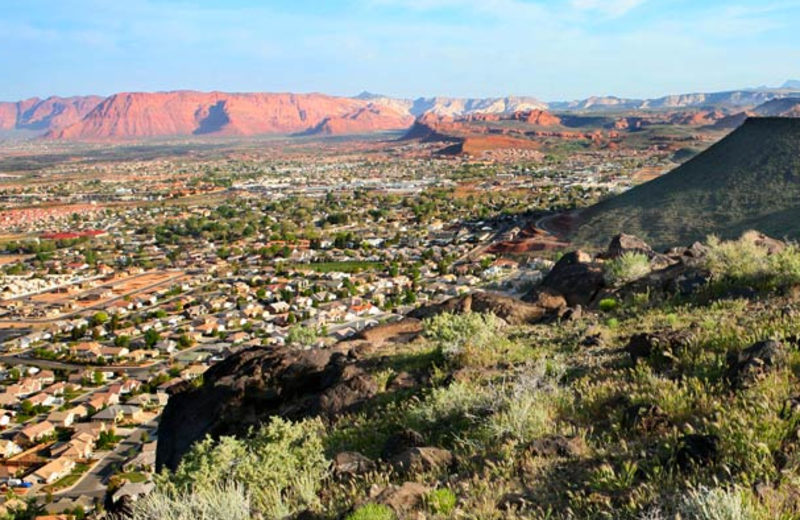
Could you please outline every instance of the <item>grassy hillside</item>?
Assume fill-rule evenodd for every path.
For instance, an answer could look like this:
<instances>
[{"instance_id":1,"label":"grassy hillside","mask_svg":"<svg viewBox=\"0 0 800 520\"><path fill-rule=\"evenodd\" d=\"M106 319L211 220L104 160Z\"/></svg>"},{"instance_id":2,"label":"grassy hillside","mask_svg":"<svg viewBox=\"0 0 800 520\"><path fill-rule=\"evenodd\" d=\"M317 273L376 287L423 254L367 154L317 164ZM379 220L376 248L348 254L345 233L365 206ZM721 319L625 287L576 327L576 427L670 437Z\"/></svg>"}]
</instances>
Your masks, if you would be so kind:
<instances>
[{"instance_id":1,"label":"grassy hillside","mask_svg":"<svg viewBox=\"0 0 800 520\"><path fill-rule=\"evenodd\" d=\"M589 208L581 214L582 225L574 237L578 244L594 244L599 237L607 237L620 232L636 234L659 248L702 239L710 234L732 239L748 229L758 229L768 234L796 239L800 236L800 119L758 118L748 120L743 126L705 152L668 174Z\"/></svg>"}]
</instances>

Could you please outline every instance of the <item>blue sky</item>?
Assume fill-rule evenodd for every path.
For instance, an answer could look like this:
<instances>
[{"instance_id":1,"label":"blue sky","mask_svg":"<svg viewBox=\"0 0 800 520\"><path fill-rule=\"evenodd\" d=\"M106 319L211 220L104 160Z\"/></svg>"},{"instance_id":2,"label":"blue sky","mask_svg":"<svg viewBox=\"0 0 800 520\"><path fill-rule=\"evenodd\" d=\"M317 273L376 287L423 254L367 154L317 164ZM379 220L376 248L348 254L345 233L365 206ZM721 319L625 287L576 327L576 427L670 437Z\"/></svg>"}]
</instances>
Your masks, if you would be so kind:
<instances>
[{"instance_id":1,"label":"blue sky","mask_svg":"<svg viewBox=\"0 0 800 520\"><path fill-rule=\"evenodd\" d=\"M652 97L673 93L722 90L749 86L776 85L800 75L800 0L197 0L6 0L0 19L0 100L12 100L36 96L186 89L204 90L321 92L351 96L363 90L407 97L438 95L469 96L532 95L548 101L612 94L629 97Z\"/></svg>"}]
</instances>

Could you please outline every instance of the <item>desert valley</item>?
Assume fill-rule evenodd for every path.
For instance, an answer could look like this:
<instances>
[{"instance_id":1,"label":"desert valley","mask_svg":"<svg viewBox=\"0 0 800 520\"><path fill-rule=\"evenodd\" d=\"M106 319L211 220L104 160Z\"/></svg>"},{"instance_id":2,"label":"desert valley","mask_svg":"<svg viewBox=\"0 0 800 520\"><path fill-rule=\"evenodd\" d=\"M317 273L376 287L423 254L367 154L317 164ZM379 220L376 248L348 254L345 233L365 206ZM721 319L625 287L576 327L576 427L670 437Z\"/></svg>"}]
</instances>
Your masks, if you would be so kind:
<instances>
[{"instance_id":1,"label":"desert valley","mask_svg":"<svg viewBox=\"0 0 800 520\"><path fill-rule=\"evenodd\" d=\"M800 80L748 88L696 89L794 74L796 5L792 2L703 6L680 2L571 0L557 6L537 0L308 3L137 2L114 5L80 0L69 6L46 2L8 8L8 22L0 22L0 61L11 71L0 107L0 520L800 520ZM355 84L393 93L341 95Z\"/></svg>"}]
</instances>

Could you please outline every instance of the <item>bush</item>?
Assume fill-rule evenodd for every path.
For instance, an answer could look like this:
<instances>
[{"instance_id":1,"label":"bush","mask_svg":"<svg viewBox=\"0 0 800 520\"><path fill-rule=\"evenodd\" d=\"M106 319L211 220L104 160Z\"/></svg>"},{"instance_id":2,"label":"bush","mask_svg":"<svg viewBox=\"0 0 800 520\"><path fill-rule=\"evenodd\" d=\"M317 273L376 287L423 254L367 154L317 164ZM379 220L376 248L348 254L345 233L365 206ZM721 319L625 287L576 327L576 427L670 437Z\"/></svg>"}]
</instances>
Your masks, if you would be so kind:
<instances>
[{"instance_id":1,"label":"bush","mask_svg":"<svg viewBox=\"0 0 800 520\"><path fill-rule=\"evenodd\" d=\"M443 313L425 321L424 325L426 334L437 346L446 358L456 358L470 350L480 350L488 347L493 342L497 340L497 333L504 323L493 314L468 313L459 315Z\"/></svg>"},{"instance_id":2,"label":"bush","mask_svg":"<svg viewBox=\"0 0 800 520\"><path fill-rule=\"evenodd\" d=\"M435 514L446 515L451 515L455 509L457 502L457 498L455 494L452 490L446 488L442 488L431 491L425 499L428 509Z\"/></svg>"},{"instance_id":3,"label":"bush","mask_svg":"<svg viewBox=\"0 0 800 520\"><path fill-rule=\"evenodd\" d=\"M766 248L757 244L758 233L751 231L745 233L738 240L722 241L717 236L710 236L707 240L708 251L705 258L705 267L716 277L739 279L753 279L763 275L768 269L768 252Z\"/></svg>"},{"instance_id":4,"label":"bush","mask_svg":"<svg viewBox=\"0 0 800 520\"><path fill-rule=\"evenodd\" d=\"M317 495L328 473L329 464L324 455L321 436L322 426L318 419L294 423L275 417L271 422L244 439L223 436L217 443L209 438L194 445L185 456L175 473L157 476L158 488L167 493L201 493L213 490L230 482L241 485L250 494L253 508L268 519L284 518L304 509L317 507L319 501Z\"/></svg>"},{"instance_id":5,"label":"bush","mask_svg":"<svg viewBox=\"0 0 800 520\"><path fill-rule=\"evenodd\" d=\"M604 298L599 303L599 309L604 312L611 312L615 310L618 306L618 302L613 298Z\"/></svg>"},{"instance_id":6,"label":"bush","mask_svg":"<svg viewBox=\"0 0 800 520\"><path fill-rule=\"evenodd\" d=\"M634 252L625 252L619 257L605 263L605 277L608 284L615 286L620 286L631 282L648 275L651 271L649 259L646 255Z\"/></svg>"},{"instance_id":7,"label":"bush","mask_svg":"<svg viewBox=\"0 0 800 520\"><path fill-rule=\"evenodd\" d=\"M160 488L134 503L131 520L248 520L252 518L250 497L242 484L223 484L174 493Z\"/></svg>"},{"instance_id":8,"label":"bush","mask_svg":"<svg viewBox=\"0 0 800 520\"><path fill-rule=\"evenodd\" d=\"M684 496L679 506L679 512L682 519L687 520L752 520L755 516L746 506L737 490L727 490L720 488L711 489L703 486L689 492Z\"/></svg>"},{"instance_id":9,"label":"bush","mask_svg":"<svg viewBox=\"0 0 800 520\"><path fill-rule=\"evenodd\" d=\"M347 516L345 520L396 520L396 516L393 510L388 506L380 504L366 504Z\"/></svg>"}]
</instances>

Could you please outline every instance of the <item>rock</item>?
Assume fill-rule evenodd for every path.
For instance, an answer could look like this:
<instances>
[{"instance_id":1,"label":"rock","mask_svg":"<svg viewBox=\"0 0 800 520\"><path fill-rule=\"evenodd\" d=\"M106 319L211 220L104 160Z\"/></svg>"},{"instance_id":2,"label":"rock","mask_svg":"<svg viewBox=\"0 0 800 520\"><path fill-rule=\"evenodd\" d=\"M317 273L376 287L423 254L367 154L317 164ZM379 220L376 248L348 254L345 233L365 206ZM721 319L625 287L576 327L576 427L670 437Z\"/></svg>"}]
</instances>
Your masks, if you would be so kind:
<instances>
[{"instance_id":1,"label":"rock","mask_svg":"<svg viewBox=\"0 0 800 520\"><path fill-rule=\"evenodd\" d=\"M652 433L661 431L669 426L669 420L667 416L659 406L652 404L644 404L640 403L628 407L624 410L622 420L623 424L627 429L640 431L646 433Z\"/></svg>"},{"instance_id":2,"label":"rock","mask_svg":"<svg viewBox=\"0 0 800 520\"><path fill-rule=\"evenodd\" d=\"M775 239L763 234L759 233L756 237L754 241L755 245L766 249L768 254L771 255L776 254L782 252L786 248L786 244L782 241Z\"/></svg>"},{"instance_id":3,"label":"rock","mask_svg":"<svg viewBox=\"0 0 800 520\"><path fill-rule=\"evenodd\" d=\"M603 345L602 334L598 333L594 334L589 334L581 340L580 345L584 347L598 347Z\"/></svg>"},{"instance_id":4,"label":"rock","mask_svg":"<svg viewBox=\"0 0 800 520\"><path fill-rule=\"evenodd\" d=\"M561 435L552 435L533 440L527 448L527 450L530 454L540 457L567 457L571 458L578 457L584 453L586 448L585 444L582 438L578 437L568 437Z\"/></svg>"},{"instance_id":5,"label":"rock","mask_svg":"<svg viewBox=\"0 0 800 520\"><path fill-rule=\"evenodd\" d=\"M685 471L690 469L695 466L705 467L714 463L719 459L719 438L715 435L689 434L682 437L679 441L679 445L676 455L676 461L679 467Z\"/></svg>"},{"instance_id":6,"label":"rock","mask_svg":"<svg viewBox=\"0 0 800 520\"><path fill-rule=\"evenodd\" d=\"M425 445L425 440L421 433L409 428L406 428L391 435L384 444L382 454L382 459L391 459L397 455L406 451L411 448L420 447Z\"/></svg>"},{"instance_id":7,"label":"rock","mask_svg":"<svg viewBox=\"0 0 800 520\"><path fill-rule=\"evenodd\" d=\"M613 237L603 258L611 260L616 259L627 253L637 253L647 257L653 270L657 270L665 268L675 263L668 255L663 255L656 252L644 241L635 236L622 233Z\"/></svg>"},{"instance_id":8,"label":"rock","mask_svg":"<svg viewBox=\"0 0 800 520\"><path fill-rule=\"evenodd\" d=\"M378 495L374 502L386 505L393 509L401 518L408 512L421 507L423 505L425 496L429 493L430 488L422 484L414 482L405 482L401 486L391 485Z\"/></svg>"},{"instance_id":9,"label":"rock","mask_svg":"<svg viewBox=\"0 0 800 520\"><path fill-rule=\"evenodd\" d=\"M372 344L379 344L389 339L413 339L423 332L422 321L412 318L406 318L399 321L384 324L380 324L366 329L357 334L356 338L370 342Z\"/></svg>"},{"instance_id":10,"label":"rock","mask_svg":"<svg viewBox=\"0 0 800 520\"><path fill-rule=\"evenodd\" d=\"M549 311L538 305L527 303L521 300L507 296L493 293L477 292L453 298L438 305L432 305L418 308L407 315L412 318L421 319L429 318L444 313L461 314L472 312L485 314L492 313L512 325L518 325L537 322L546 316Z\"/></svg>"},{"instance_id":11,"label":"rock","mask_svg":"<svg viewBox=\"0 0 800 520\"><path fill-rule=\"evenodd\" d=\"M689 347L694 340L694 334L686 330L664 330L651 333L643 333L632 336L624 349L628 353L635 365L640 360L652 360L667 365L671 364L671 360L683 350Z\"/></svg>"},{"instance_id":12,"label":"rock","mask_svg":"<svg viewBox=\"0 0 800 520\"><path fill-rule=\"evenodd\" d=\"M413 447L393 457L390 462L395 471L400 474L416 473L430 471L441 471L455 466L455 459L453 455L450 451L444 449L433 447Z\"/></svg>"},{"instance_id":13,"label":"rock","mask_svg":"<svg viewBox=\"0 0 800 520\"><path fill-rule=\"evenodd\" d=\"M334 456L333 461L333 469L334 475L340 478L360 475L375 470L376 466L375 462L363 455L357 452L341 452Z\"/></svg>"},{"instance_id":14,"label":"rock","mask_svg":"<svg viewBox=\"0 0 800 520\"><path fill-rule=\"evenodd\" d=\"M729 381L734 388L747 388L764 378L768 373L783 366L787 357L787 351L782 343L772 340L767 340L756 343L740 352L731 352L728 356L728 371L727 376Z\"/></svg>"},{"instance_id":15,"label":"rock","mask_svg":"<svg viewBox=\"0 0 800 520\"><path fill-rule=\"evenodd\" d=\"M560 312L559 317L562 321L580 321L583 317L583 309L579 304L574 307L569 307L564 309Z\"/></svg>"},{"instance_id":16,"label":"rock","mask_svg":"<svg viewBox=\"0 0 800 520\"><path fill-rule=\"evenodd\" d=\"M606 253L605 258L610 259L615 259L620 257L627 253L637 253L645 255L649 258L656 254L646 242L633 235L622 233L612 238L608 246Z\"/></svg>"},{"instance_id":17,"label":"rock","mask_svg":"<svg viewBox=\"0 0 800 520\"><path fill-rule=\"evenodd\" d=\"M293 419L315 416L333 420L343 412L354 410L377 394L377 385L361 366L347 342L331 347L299 351L287 347L268 349L257 347L236 354L209 369L204 375L204 385L175 394L171 397L161 419L157 452L157 466L176 469L181 457L194 442L208 435L213 436L245 434L248 428L261 424L274 414Z\"/></svg>"},{"instance_id":18,"label":"rock","mask_svg":"<svg viewBox=\"0 0 800 520\"><path fill-rule=\"evenodd\" d=\"M592 261L589 255L581 251L576 251L564 255L555 265L543 280L539 288L525 296L525 301L537 301L541 292L560 294L565 300L568 306L573 307L577 305L586 306L594 302L596 297L605 286L603 265Z\"/></svg>"}]
</instances>

